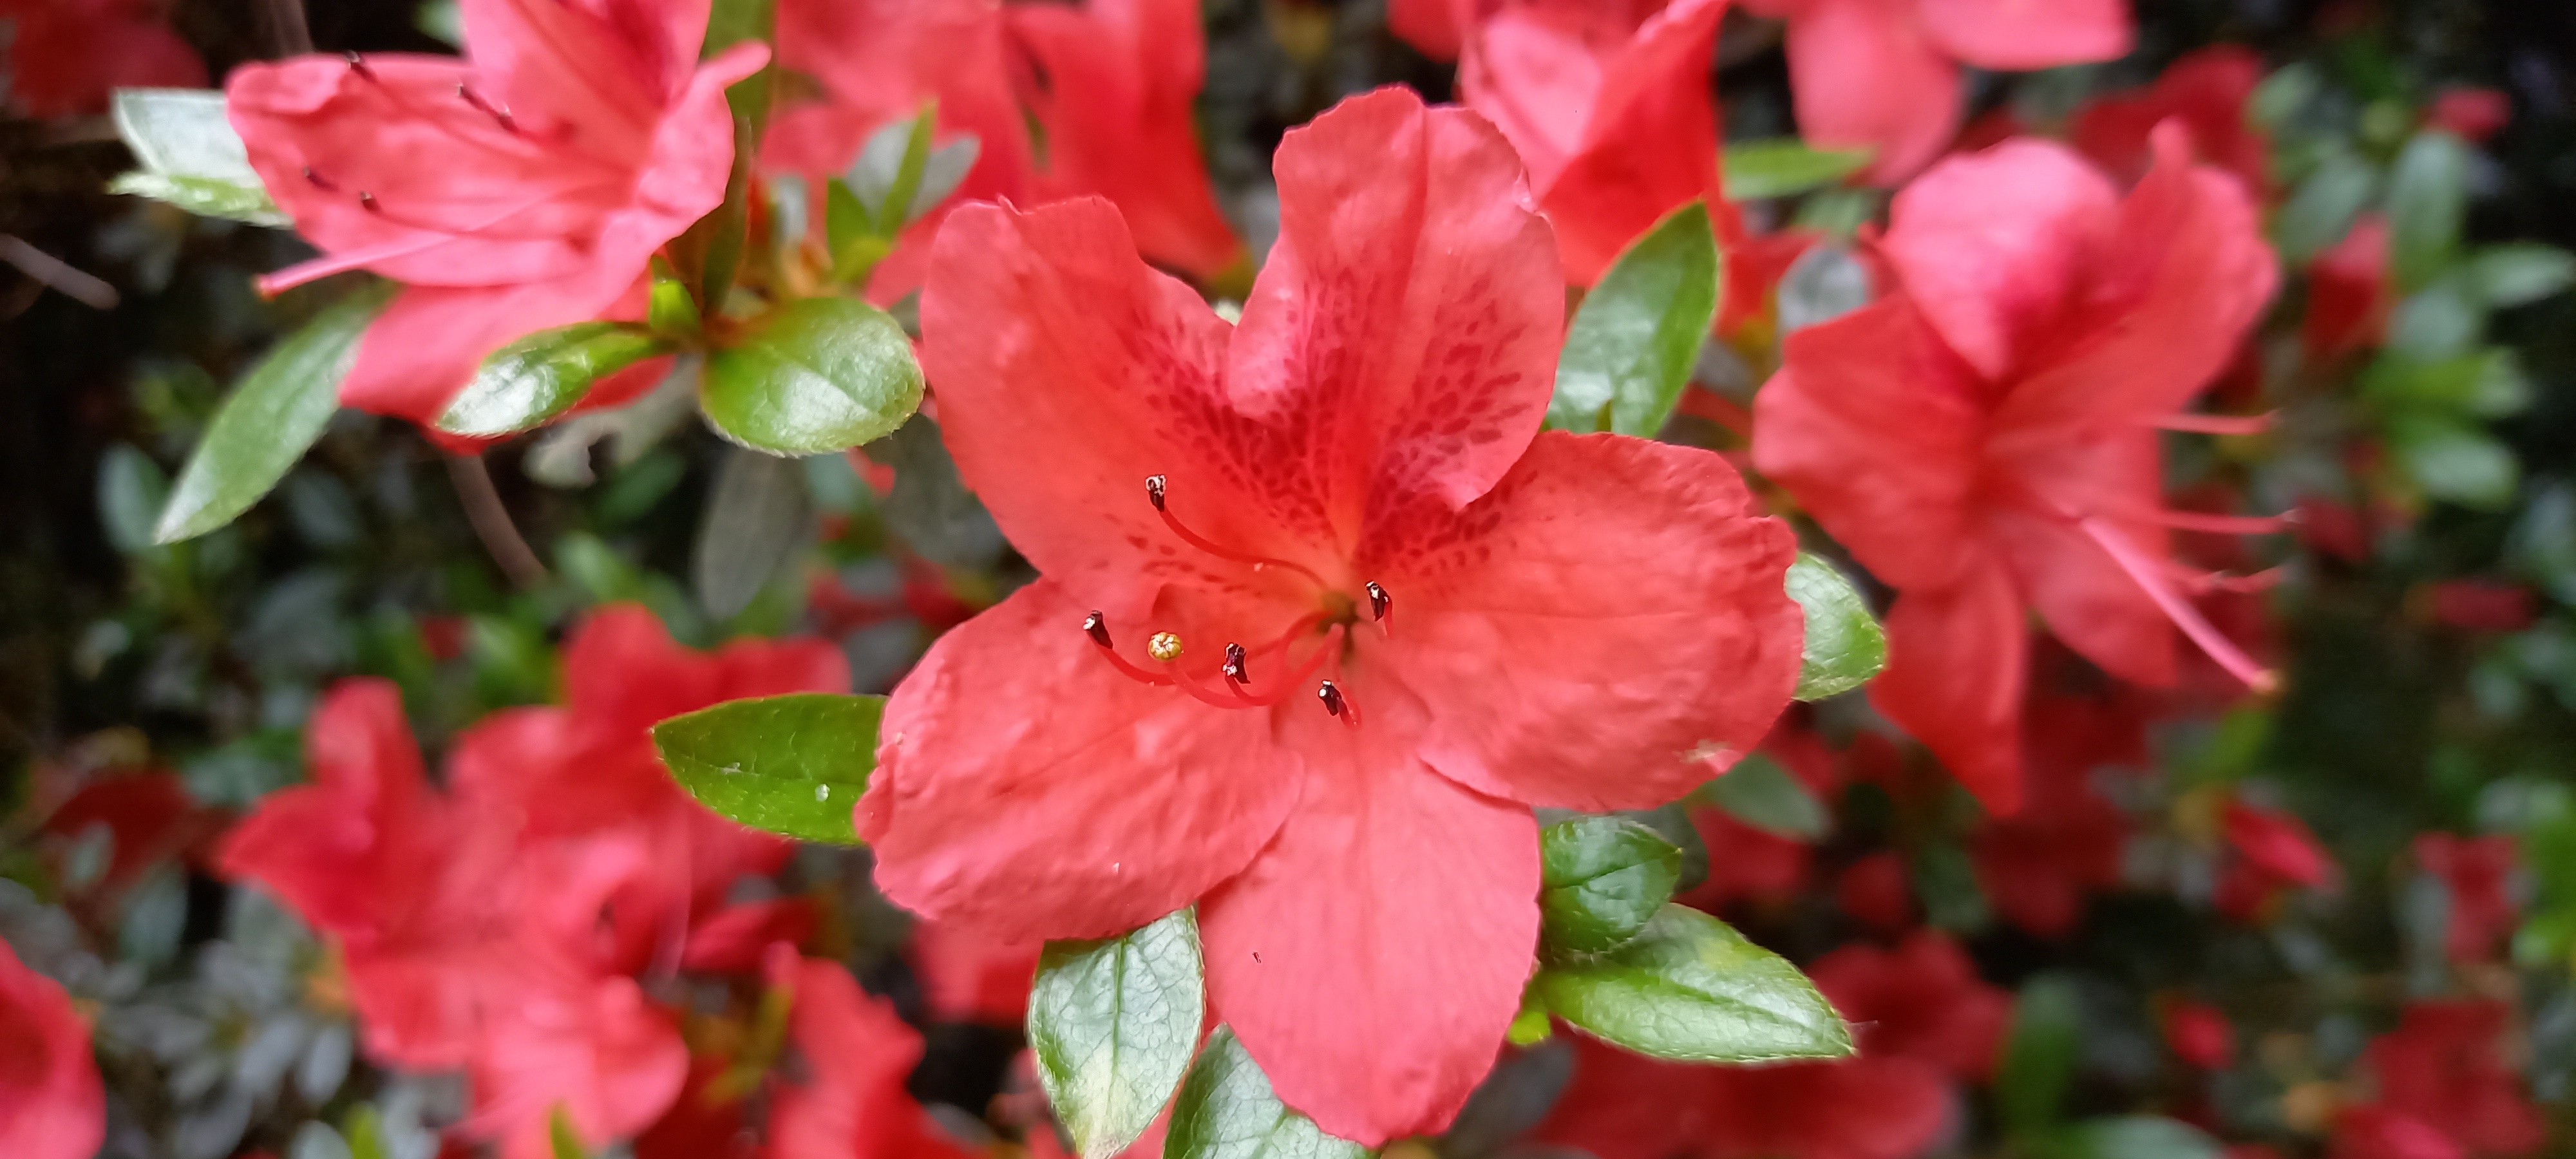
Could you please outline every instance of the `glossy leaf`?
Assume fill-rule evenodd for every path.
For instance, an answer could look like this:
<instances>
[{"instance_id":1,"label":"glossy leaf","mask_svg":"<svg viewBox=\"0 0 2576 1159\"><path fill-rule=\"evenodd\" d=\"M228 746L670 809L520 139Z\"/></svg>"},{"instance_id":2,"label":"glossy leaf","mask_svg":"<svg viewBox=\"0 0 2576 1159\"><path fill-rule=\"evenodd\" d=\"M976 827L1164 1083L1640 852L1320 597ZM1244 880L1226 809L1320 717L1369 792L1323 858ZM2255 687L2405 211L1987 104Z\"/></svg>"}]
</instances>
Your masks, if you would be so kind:
<instances>
[{"instance_id":1,"label":"glossy leaf","mask_svg":"<svg viewBox=\"0 0 2576 1159\"><path fill-rule=\"evenodd\" d=\"M1868 166L1873 151L1866 149L1831 149L1814 147L1799 139L1792 137L1750 141L1727 146L1723 155L1724 188L1728 197L1741 201L1789 196L1832 184Z\"/></svg>"},{"instance_id":2,"label":"glossy leaf","mask_svg":"<svg viewBox=\"0 0 2576 1159\"><path fill-rule=\"evenodd\" d=\"M1659 432L1686 387L1719 303L1721 258L1706 206L1696 202L1674 211L1629 246L1584 298L1568 328L1547 421L1552 428L1579 431L1611 431L1648 438Z\"/></svg>"},{"instance_id":3,"label":"glossy leaf","mask_svg":"<svg viewBox=\"0 0 2576 1159\"><path fill-rule=\"evenodd\" d=\"M1324 1133L1311 1119L1279 1102L1268 1079L1228 1027L1220 1026L1210 1035L1178 1096L1166 1136L1163 1159L1366 1159L1368 1148Z\"/></svg>"},{"instance_id":4,"label":"glossy leaf","mask_svg":"<svg viewBox=\"0 0 2576 1159\"><path fill-rule=\"evenodd\" d=\"M1783 838L1811 842L1823 836L1831 826L1831 813L1800 780L1779 764L1758 753L1743 758L1702 790L1702 795L1740 822Z\"/></svg>"},{"instance_id":5,"label":"glossy leaf","mask_svg":"<svg viewBox=\"0 0 2576 1159\"><path fill-rule=\"evenodd\" d=\"M1533 991L1555 1015L1614 1045L1659 1058L1705 1062L1748 1062L1848 1056L1854 1050L1848 1028L1810 981L1786 960L1750 942L1720 920L1676 903L1665 905L1632 942L1599 959L1547 966L1532 982Z\"/></svg>"},{"instance_id":6,"label":"glossy leaf","mask_svg":"<svg viewBox=\"0 0 2576 1159\"><path fill-rule=\"evenodd\" d=\"M529 334L494 351L436 421L437 428L451 434L484 437L505 436L543 424L577 404L598 379L673 349L667 341L629 322L593 321Z\"/></svg>"},{"instance_id":7,"label":"glossy leaf","mask_svg":"<svg viewBox=\"0 0 2576 1159\"><path fill-rule=\"evenodd\" d=\"M718 350L709 357L700 407L719 432L752 449L787 455L833 452L887 435L919 408L924 384L908 338L894 320L868 303L842 298L808 298L783 306L738 344Z\"/></svg>"},{"instance_id":8,"label":"glossy leaf","mask_svg":"<svg viewBox=\"0 0 2576 1159\"><path fill-rule=\"evenodd\" d=\"M1794 694L1798 700L1815 700L1851 691L1875 677L1887 664L1887 644L1884 629L1871 614L1864 599L1839 570L1817 556L1801 552L1786 572L1786 590L1804 611L1805 634L1800 675Z\"/></svg>"},{"instance_id":9,"label":"glossy leaf","mask_svg":"<svg viewBox=\"0 0 2576 1159\"><path fill-rule=\"evenodd\" d=\"M806 840L839 844L857 844L851 813L873 768L883 697L800 693L731 701L663 721L651 729L658 752L678 783L702 804L744 825Z\"/></svg>"},{"instance_id":10,"label":"glossy leaf","mask_svg":"<svg viewBox=\"0 0 2576 1159\"><path fill-rule=\"evenodd\" d=\"M1181 1084L1202 1027L1205 1005L1200 939L1193 912L1185 908L1120 937L1095 941L1053 941L1045 946L1030 995L1027 1028L1042 1085L1082 1159L1106 1159L1129 1146L1148 1129Z\"/></svg>"},{"instance_id":11,"label":"glossy leaf","mask_svg":"<svg viewBox=\"0 0 2576 1159\"><path fill-rule=\"evenodd\" d=\"M118 177L110 191L167 201L195 213L275 227L290 225L290 219L280 211L247 160L246 149L225 115L225 95L219 90L170 89L116 89L111 112L119 134L144 168Z\"/></svg>"},{"instance_id":12,"label":"glossy leaf","mask_svg":"<svg viewBox=\"0 0 2576 1159\"><path fill-rule=\"evenodd\" d=\"M227 524L272 489L319 436L338 407L338 390L354 359L358 340L397 287L381 282L331 306L281 342L249 372L222 404L176 483L155 531L156 542L167 543L195 537Z\"/></svg>"},{"instance_id":13,"label":"glossy leaf","mask_svg":"<svg viewBox=\"0 0 2576 1159\"><path fill-rule=\"evenodd\" d=\"M970 134L959 134L946 145L933 145L936 111L934 104L908 120L891 123L871 136L844 177L849 192L868 217L863 225L879 237L891 238L955 191L980 155L980 139Z\"/></svg>"},{"instance_id":14,"label":"glossy leaf","mask_svg":"<svg viewBox=\"0 0 2576 1159\"><path fill-rule=\"evenodd\" d=\"M2390 270L2398 285L2409 290L2426 284L2455 258L2465 217L2470 146L2449 132L2428 129L2410 140L2391 168L2387 210L2390 232Z\"/></svg>"},{"instance_id":15,"label":"glossy leaf","mask_svg":"<svg viewBox=\"0 0 2576 1159\"><path fill-rule=\"evenodd\" d=\"M2511 506L2519 478L2519 464L2509 447L2473 423L2423 419L2393 423L2389 432L2397 457L2418 486L2430 497L2473 509L2499 511Z\"/></svg>"},{"instance_id":16,"label":"glossy leaf","mask_svg":"<svg viewBox=\"0 0 2576 1159\"><path fill-rule=\"evenodd\" d=\"M1681 873L1681 849L1642 824L1613 816L1578 816L1548 825L1541 831L1542 879L1540 898L1543 952L1549 956L1571 958L1610 952L1633 939L1671 897Z\"/></svg>"}]
</instances>

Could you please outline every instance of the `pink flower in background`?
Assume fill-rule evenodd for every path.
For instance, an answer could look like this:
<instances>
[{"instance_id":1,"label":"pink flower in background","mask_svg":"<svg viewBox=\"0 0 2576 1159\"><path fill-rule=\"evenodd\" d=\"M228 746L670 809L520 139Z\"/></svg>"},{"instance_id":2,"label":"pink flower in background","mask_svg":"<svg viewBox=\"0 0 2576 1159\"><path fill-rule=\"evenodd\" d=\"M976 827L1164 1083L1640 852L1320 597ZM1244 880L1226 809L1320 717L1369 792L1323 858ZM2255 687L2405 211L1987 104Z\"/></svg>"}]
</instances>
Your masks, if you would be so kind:
<instances>
[{"instance_id":1,"label":"pink flower in background","mask_svg":"<svg viewBox=\"0 0 2576 1159\"><path fill-rule=\"evenodd\" d=\"M2310 263L2307 307L2301 323L2301 339L2310 358L2327 359L2377 346L2383 339L2387 322L2396 300L2388 274L2389 232L2384 217L2367 211L2358 217L2342 239L2318 254Z\"/></svg>"},{"instance_id":2,"label":"pink flower in background","mask_svg":"<svg viewBox=\"0 0 2576 1159\"><path fill-rule=\"evenodd\" d=\"M2514 1010L2505 1003L2480 1000L2414 1002L2405 1008L2397 1028L2371 1041L2363 1060L2378 1082L2378 1106L2434 1129L2468 1154L2483 1156L2520 1156L2539 1150L2548 1132L2540 1109L2529 1100L2502 1055L2500 1040L2512 1022Z\"/></svg>"},{"instance_id":3,"label":"pink flower in background","mask_svg":"<svg viewBox=\"0 0 2576 1159\"><path fill-rule=\"evenodd\" d=\"M1008 8L1009 30L1023 52L1020 91L1044 132L1047 163L1036 188L1047 200L1096 193L1117 205L1145 259L1209 284L1231 271L1248 281L1250 256L1218 208L1198 140L1196 101L1205 78L1205 41L1199 0L1087 0L1083 4L1035 3Z\"/></svg>"},{"instance_id":4,"label":"pink flower in background","mask_svg":"<svg viewBox=\"0 0 2576 1159\"><path fill-rule=\"evenodd\" d=\"M2483 144L2510 121L2512 113L2510 97L2500 90L2480 87L2449 87L2440 92L2425 113L2425 125L2451 132L2473 143Z\"/></svg>"},{"instance_id":5,"label":"pink flower in background","mask_svg":"<svg viewBox=\"0 0 2576 1159\"><path fill-rule=\"evenodd\" d=\"M11 22L8 52L7 103L26 116L42 118L104 112L114 89L129 87L204 87L207 69L194 50L165 25L163 5L152 0L0 0L0 17Z\"/></svg>"},{"instance_id":6,"label":"pink flower in background","mask_svg":"<svg viewBox=\"0 0 2576 1159\"><path fill-rule=\"evenodd\" d=\"M1807 973L1843 1017L1853 1024L1861 1054L1868 1058L1905 1058L1927 1064L1960 1081L1982 1081L1991 1074L2012 1007L2010 994L1981 980L1975 965L1955 941L1938 931L1918 930L1891 950L1860 944L1844 945L1810 964Z\"/></svg>"},{"instance_id":7,"label":"pink flower in background","mask_svg":"<svg viewBox=\"0 0 2576 1159\"><path fill-rule=\"evenodd\" d=\"M2292 888L2317 888L2335 879L2333 862L2302 819L2287 811L2252 804L2240 798L2230 798L2220 817L2227 849L2214 900L2221 911L2239 920L2256 920L2280 892Z\"/></svg>"},{"instance_id":8,"label":"pink flower in background","mask_svg":"<svg viewBox=\"0 0 2576 1159\"><path fill-rule=\"evenodd\" d=\"M1875 149L1867 177L1883 185L1903 182L1939 155L1958 131L1963 113L1961 63L1991 70L2026 71L2126 56L2135 36L2126 0L1744 0L1748 10L1788 21L1787 48L1797 120L1803 137L1814 145Z\"/></svg>"},{"instance_id":9,"label":"pink flower in background","mask_svg":"<svg viewBox=\"0 0 2576 1159\"><path fill-rule=\"evenodd\" d=\"M941 923L916 923L906 947L906 955L922 985L931 1017L943 1021L976 1022L1018 1028L1025 1020L1028 1000L1042 946L1037 943L1010 944L991 941Z\"/></svg>"},{"instance_id":10,"label":"pink flower in background","mask_svg":"<svg viewBox=\"0 0 2576 1159\"><path fill-rule=\"evenodd\" d=\"M2464 838L2445 833L2419 835L2412 849L2422 867L2442 881L2447 897L2446 953L2454 962L2488 961L2499 942L2514 933L2518 912L2507 889L2517 861L2514 838L2503 834Z\"/></svg>"},{"instance_id":11,"label":"pink flower in background","mask_svg":"<svg viewBox=\"0 0 2576 1159\"><path fill-rule=\"evenodd\" d=\"M888 703L878 768L856 815L886 894L924 916L1003 941L1116 935L1198 901L1211 999L1288 1101L1337 1135L1372 1142L1444 1126L1491 1063L1531 965L1538 865L1532 804L1601 809L1661 804L1707 777L1708 760L1750 750L1785 705L1797 666L1800 614L1779 588L1792 543L1718 456L1622 437L1539 434L1564 314L1555 248L1507 144L1479 117L1388 89L1349 100L1286 138L1276 155L1284 230L1237 325L1229 326L1183 284L1149 271L1105 202L960 209L942 236L922 308L926 364L960 473L1043 577L940 639Z\"/></svg>"},{"instance_id":12,"label":"pink flower in background","mask_svg":"<svg viewBox=\"0 0 2576 1159\"><path fill-rule=\"evenodd\" d=\"M467 59L398 54L305 57L236 69L226 84L229 114L269 192L323 255L266 277L268 293L346 270L367 269L406 285L364 337L341 395L347 405L427 423L438 415L487 353L528 332L594 319L642 317L648 258L721 202L730 168L732 124L722 90L762 67L766 49L750 44L698 62L710 0L462 0ZM645 366L591 392L586 405L611 405L652 384Z\"/></svg>"},{"instance_id":13,"label":"pink flower in background","mask_svg":"<svg viewBox=\"0 0 2576 1159\"><path fill-rule=\"evenodd\" d=\"M948 1139L905 1086L924 1049L921 1035L897 1016L888 1000L862 992L847 970L835 962L798 958L784 945L773 950L768 972L771 986L793 991L790 1037L804 1061L804 1078L775 1087L767 1130L769 1144L765 1159L968 1159L977 1153Z\"/></svg>"},{"instance_id":14,"label":"pink flower in background","mask_svg":"<svg viewBox=\"0 0 2576 1159\"><path fill-rule=\"evenodd\" d=\"M2214 1006L2199 1001L2177 1000L2165 1005L2160 1025L2167 1046L2178 1059L2195 1068L2212 1071L2226 1066L2232 1058L2234 1049L2234 1030L2224 1014Z\"/></svg>"},{"instance_id":15,"label":"pink flower in background","mask_svg":"<svg viewBox=\"0 0 2576 1159\"><path fill-rule=\"evenodd\" d=\"M1899 284L1878 303L1789 337L1783 367L1755 398L1754 460L1899 597L1887 616L1891 665L1870 687L1871 703L1928 745L1994 812L2011 812L2024 796L2019 724L2027 673L2027 612L2035 608L2061 641L2118 677L2155 686L2174 681L2174 626L2244 679L2267 687L2271 681L2184 598L2171 560L2168 529L2269 530L2271 522L2171 512L2163 504L2158 425L2209 426L2179 411L2225 367L2274 288L2274 267L2241 184L2192 162L2180 129L2158 132L2156 168L2124 199L2099 172L2062 147L2024 139L1946 162L1897 195L1882 248Z\"/></svg>"},{"instance_id":16,"label":"pink flower in background","mask_svg":"<svg viewBox=\"0 0 2576 1159\"><path fill-rule=\"evenodd\" d=\"M1533 1136L1536 1141L1574 1148L1600 1159L1902 1159L1927 1151L1953 1115L1951 1096L1937 1069L1911 1059L1863 1057L1840 1061L1740 1066L1693 1065L1656 1060L1618 1050L1582 1036L1573 1036L1576 1073Z\"/></svg>"},{"instance_id":17,"label":"pink flower in background","mask_svg":"<svg viewBox=\"0 0 2576 1159\"><path fill-rule=\"evenodd\" d=\"M2134 181L2145 174L2153 162L2151 136L2155 128L2169 118L2179 119L2191 132L2197 151L2210 163L2237 175L2258 200L2269 190L2269 143L2247 118L2246 105L2264 75L2261 56L2241 46L2223 44L2201 49L2176 59L2149 89L2096 101L2079 114L2072 129L2073 146L2121 180Z\"/></svg>"},{"instance_id":18,"label":"pink flower in background","mask_svg":"<svg viewBox=\"0 0 2576 1159\"><path fill-rule=\"evenodd\" d=\"M0 1153L15 1159L90 1159L99 1151L106 1129L105 1095L93 1055L89 1029L60 985L25 965L6 942L0 942Z\"/></svg>"}]
</instances>

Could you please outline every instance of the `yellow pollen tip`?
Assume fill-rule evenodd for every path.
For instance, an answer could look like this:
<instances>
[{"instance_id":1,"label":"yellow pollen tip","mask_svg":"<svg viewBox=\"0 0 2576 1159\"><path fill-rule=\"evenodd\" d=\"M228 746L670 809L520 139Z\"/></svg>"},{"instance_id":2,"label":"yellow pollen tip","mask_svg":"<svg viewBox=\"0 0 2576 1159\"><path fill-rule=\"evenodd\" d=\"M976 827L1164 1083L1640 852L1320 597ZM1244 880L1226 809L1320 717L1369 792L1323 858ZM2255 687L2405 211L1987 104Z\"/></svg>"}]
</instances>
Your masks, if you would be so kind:
<instances>
[{"instance_id":1,"label":"yellow pollen tip","mask_svg":"<svg viewBox=\"0 0 2576 1159\"><path fill-rule=\"evenodd\" d=\"M1177 634L1168 631L1155 633L1150 639L1148 645L1148 652L1156 661L1169 662L1174 660L1183 654L1183 642Z\"/></svg>"}]
</instances>

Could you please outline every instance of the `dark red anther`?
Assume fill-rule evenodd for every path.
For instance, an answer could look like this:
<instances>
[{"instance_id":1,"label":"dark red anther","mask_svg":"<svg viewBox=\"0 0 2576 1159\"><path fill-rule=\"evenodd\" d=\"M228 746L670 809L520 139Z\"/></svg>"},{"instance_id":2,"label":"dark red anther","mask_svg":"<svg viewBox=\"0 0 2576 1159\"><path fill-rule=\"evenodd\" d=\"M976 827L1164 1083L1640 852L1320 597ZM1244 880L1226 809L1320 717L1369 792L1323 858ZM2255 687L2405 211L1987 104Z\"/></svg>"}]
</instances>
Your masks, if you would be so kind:
<instances>
[{"instance_id":1,"label":"dark red anther","mask_svg":"<svg viewBox=\"0 0 2576 1159\"><path fill-rule=\"evenodd\" d=\"M336 192L339 188L336 183L325 178L319 174L311 166L304 166L302 170L302 175L310 184L326 192Z\"/></svg>"},{"instance_id":2,"label":"dark red anther","mask_svg":"<svg viewBox=\"0 0 2576 1159\"><path fill-rule=\"evenodd\" d=\"M1083 631L1092 642L1104 649L1112 648L1113 644L1102 613L1096 610L1089 613L1082 625Z\"/></svg>"},{"instance_id":3,"label":"dark red anther","mask_svg":"<svg viewBox=\"0 0 2576 1159\"><path fill-rule=\"evenodd\" d=\"M1249 685L1246 651L1240 643L1228 642L1224 648L1225 661L1222 667L1223 674L1238 684Z\"/></svg>"},{"instance_id":4,"label":"dark red anther","mask_svg":"<svg viewBox=\"0 0 2576 1159\"><path fill-rule=\"evenodd\" d=\"M503 129L514 134L518 132L514 119L508 111L490 104L465 84L461 83L457 87L458 96L472 107L489 116Z\"/></svg>"},{"instance_id":5,"label":"dark red anther","mask_svg":"<svg viewBox=\"0 0 2576 1159\"><path fill-rule=\"evenodd\" d=\"M1149 501L1157 511L1165 511L1167 479L1164 475L1157 474L1148 477L1145 484Z\"/></svg>"},{"instance_id":6,"label":"dark red anther","mask_svg":"<svg viewBox=\"0 0 2576 1159\"><path fill-rule=\"evenodd\" d=\"M379 79L360 53L348 50L344 55L349 68L355 74L370 81L375 81Z\"/></svg>"},{"instance_id":7,"label":"dark red anther","mask_svg":"<svg viewBox=\"0 0 2576 1159\"><path fill-rule=\"evenodd\" d=\"M1337 718L1343 717L1348 710L1348 704L1337 686L1330 679L1320 683L1316 692L1323 706L1329 714Z\"/></svg>"},{"instance_id":8,"label":"dark red anther","mask_svg":"<svg viewBox=\"0 0 2576 1159\"><path fill-rule=\"evenodd\" d=\"M1384 621L1391 610L1391 597L1381 585L1374 581L1367 582L1364 589L1369 601L1373 620Z\"/></svg>"},{"instance_id":9,"label":"dark red anther","mask_svg":"<svg viewBox=\"0 0 2576 1159\"><path fill-rule=\"evenodd\" d=\"M383 211L377 200L371 192L362 190L356 195L361 208L369 212L381 215Z\"/></svg>"}]
</instances>

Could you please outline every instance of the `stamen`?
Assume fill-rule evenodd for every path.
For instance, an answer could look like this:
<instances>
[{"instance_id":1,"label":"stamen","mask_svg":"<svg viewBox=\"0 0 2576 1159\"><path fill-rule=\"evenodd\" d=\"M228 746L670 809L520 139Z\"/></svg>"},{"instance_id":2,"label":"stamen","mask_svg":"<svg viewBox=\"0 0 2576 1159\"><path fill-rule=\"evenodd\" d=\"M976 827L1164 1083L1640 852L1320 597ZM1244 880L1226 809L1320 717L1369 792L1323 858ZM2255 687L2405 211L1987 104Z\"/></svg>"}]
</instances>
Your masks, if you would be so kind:
<instances>
[{"instance_id":1,"label":"stamen","mask_svg":"<svg viewBox=\"0 0 2576 1159\"><path fill-rule=\"evenodd\" d=\"M1084 620L1083 629L1102 655L1122 674L1141 683L1156 686L1167 686L1175 682L1172 677L1147 671L1133 664L1118 653L1110 644L1108 631L1101 613L1094 611Z\"/></svg>"},{"instance_id":2,"label":"stamen","mask_svg":"<svg viewBox=\"0 0 2576 1159\"><path fill-rule=\"evenodd\" d=\"M2159 429L2181 433L2220 435L2246 435L2260 433L2269 429L2274 418L2271 412L2247 416L2220 415L2184 412L2177 412L2154 419L2151 425Z\"/></svg>"},{"instance_id":3,"label":"stamen","mask_svg":"<svg viewBox=\"0 0 2576 1159\"><path fill-rule=\"evenodd\" d=\"M359 204L364 211L380 215L383 211L377 200L371 192L360 190L357 196Z\"/></svg>"},{"instance_id":4,"label":"stamen","mask_svg":"<svg viewBox=\"0 0 2576 1159\"><path fill-rule=\"evenodd\" d=\"M467 85L460 83L457 87L458 94L467 104L493 118L500 127L514 135L520 131L514 119L506 108L497 107L489 103Z\"/></svg>"},{"instance_id":5,"label":"stamen","mask_svg":"<svg viewBox=\"0 0 2576 1159\"><path fill-rule=\"evenodd\" d=\"M2243 593L2267 590L2278 585L2285 573L2285 568L2275 567L2248 574L2235 574L2212 571L2202 571L2168 563L2168 575L2195 595L2216 591Z\"/></svg>"},{"instance_id":6,"label":"stamen","mask_svg":"<svg viewBox=\"0 0 2576 1159\"><path fill-rule=\"evenodd\" d=\"M337 192L339 188L337 183L329 180L319 174L311 166L302 167L302 176L313 186L326 192Z\"/></svg>"},{"instance_id":7,"label":"stamen","mask_svg":"<svg viewBox=\"0 0 2576 1159\"><path fill-rule=\"evenodd\" d=\"M1344 716L1348 709L1348 703L1336 685L1330 679L1320 683L1317 689L1317 695L1328 714L1338 718Z\"/></svg>"},{"instance_id":8,"label":"stamen","mask_svg":"<svg viewBox=\"0 0 2576 1159\"><path fill-rule=\"evenodd\" d=\"M2158 560L2149 557L2103 518L2088 515L2077 522L2080 529L2101 546L2172 622L2225 669L2259 693L2267 693L2278 687L2277 675L2262 668L2209 623L2169 585Z\"/></svg>"},{"instance_id":9,"label":"stamen","mask_svg":"<svg viewBox=\"0 0 2576 1159\"><path fill-rule=\"evenodd\" d=\"M1156 633L1149 639L1148 652L1155 660L1168 663L1180 657L1183 652L1183 642L1176 633L1165 631Z\"/></svg>"},{"instance_id":10,"label":"stamen","mask_svg":"<svg viewBox=\"0 0 2576 1159\"><path fill-rule=\"evenodd\" d=\"M362 78L372 82L379 81L379 77L365 61L360 53L355 50L344 52L344 57L350 70Z\"/></svg>"},{"instance_id":11,"label":"stamen","mask_svg":"<svg viewBox=\"0 0 2576 1159\"><path fill-rule=\"evenodd\" d=\"M1246 663L1247 659L1246 651L1240 643L1230 642L1224 645L1225 661L1222 667L1223 674L1239 685L1249 685L1250 679Z\"/></svg>"},{"instance_id":12,"label":"stamen","mask_svg":"<svg viewBox=\"0 0 2576 1159\"><path fill-rule=\"evenodd\" d=\"M1386 621L1391 611L1391 597L1381 585L1374 581L1366 583L1364 589L1370 604L1373 620Z\"/></svg>"},{"instance_id":13,"label":"stamen","mask_svg":"<svg viewBox=\"0 0 2576 1159\"><path fill-rule=\"evenodd\" d=\"M1095 644L1103 648L1109 648L1114 645L1105 624L1105 618L1100 611L1094 610L1088 614L1083 624L1083 631Z\"/></svg>"},{"instance_id":14,"label":"stamen","mask_svg":"<svg viewBox=\"0 0 2576 1159\"><path fill-rule=\"evenodd\" d=\"M2278 533L2296 520L2295 512L2272 516L2247 516L2153 508L2133 508L2121 507L2110 512L2121 518L2155 524L2172 529L2221 535L2261 535Z\"/></svg>"},{"instance_id":15,"label":"stamen","mask_svg":"<svg viewBox=\"0 0 2576 1159\"><path fill-rule=\"evenodd\" d=\"M1321 587L1330 587L1320 575L1308 568L1295 562L1252 555L1224 547L1184 526L1167 508L1167 477L1158 473L1147 478L1145 485L1149 501L1171 531L1186 542L1204 552L1232 561L1249 564L1257 571L1267 567L1283 567L1303 575Z\"/></svg>"}]
</instances>

